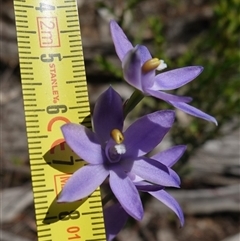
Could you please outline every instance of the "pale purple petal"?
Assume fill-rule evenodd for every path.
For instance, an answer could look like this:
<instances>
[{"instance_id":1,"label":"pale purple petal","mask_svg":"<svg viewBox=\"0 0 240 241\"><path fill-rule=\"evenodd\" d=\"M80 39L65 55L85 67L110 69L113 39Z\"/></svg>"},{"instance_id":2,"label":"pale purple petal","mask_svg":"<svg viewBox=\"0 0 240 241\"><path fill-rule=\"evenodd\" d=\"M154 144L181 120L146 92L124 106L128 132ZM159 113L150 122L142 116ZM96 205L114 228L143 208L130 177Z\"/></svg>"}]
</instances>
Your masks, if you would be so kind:
<instances>
[{"instance_id":1,"label":"pale purple petal","mask_svg":"<svg viewBox=\"0 0 240 241\"><path fill-rule=\"evenodd\" d=\"M104 217L105 229L106 231L107 241L111 241L121 230L124 226L129 216L122 207L119 203L116 203L103 209Z\"/></svg>"},{"instance_id":2,"label":"pale purple petal","mask_svg":"<svg viewBox=\"0 0 240 241\"><path fill-rule=\"evenodd\" d=\"M141 60L139 52L138 53L137 48L134 48L128 52L125 56L122 63L123 70L123 74L124 78L129 84L138 89L142 91L142 82L141 78L142 74L141 67Z\"/></svg>"},{"instance_id":3,"label":"pale purple petal","mask_svg":"<svg viewBox=\"0 0 240 241\"><path fill-rule=\"evenodd\" d=\"M133 161L127 160L122 160L121 163L124 166L125 170L130 171L140 177L149 182L163 186L166 186L179 187L178 179L176 181L175 177L171 176L170 171L169 173L169 168L159 162L146 157L141 157Z\"/></svg>"},{"instance_id":4,"label":"pale purple petal","mask_svg":"<svg viewBox=\"0 0 240 241\"><path fill-rule=\"evenodd\" d=\"M169 168L168 167L169 173L172 177L172 178L176 180L175 181L180 187L181 182L180 177L178 175L173 169Z\"/></svg>"},{"instance_id":5,"label":"pale purple petal","mask_svg":"<svg viewBox=\"0 0 240 241\"><path fill-rule=\"evenodd\" d=\"M152 87L154 83L155 73L157 71L153 70L146 73L143 73L143 71L141 71L141 87L143 92L147 94L147 90ZM147 47L146 47L142 45L137 45L136 47L138 52L140 56L141 62L141 66L147 61L151 59L152 59L152 57Z\"/></svg>"},{"instance_id":6,"label":"pale purple petal","mask_svg":"<svg viewBox=\"0 0 240 241\"><path fill-rule=\"evenodd\" d=\"M141 80L142 84L142 90L145 95L150 95L148 94L149 92L149 88L151 91L151 88L154 83L155 74L155 70L151 70L153 71L150 71L146 73L144 73L142 72Z\"/></svg>"},{"instance_id":7,"label":"pale purple petal","mask_svg":"<svg viewBox=\"0 0 240 241\"><path fill-rule=\"evenodd\" d=\"M96 190L103 182L105 180L109 173L109 171L105 169L103 165L88 165L81 168L74 173L65 184L58 200L58 202L71 202L79 200L86 197Z\"/></svg>"},{"instance_id":8,"label":"pale purple petal","mask_svg":"<svg viewBox=\"0 0 240 241\"><path fill-rule=\"evenodd\" d=\"M139 52L141 60L142 65L147 61L151 59L152 59L152 57L147 47L142 45L137 45L136 47L138 52Z\"/></svg>"},{"instance_id":9,"label":"pale purple petal","mask_svg":"<svg viewBox=\"0 0 240 241\"><path fill-rule=\"evenodd\" d=\"M187 147L184 145L176 145L178 146L174 146L168 149L158 153L152 156L151 155L151 159L157 160L158 161L169 167L172 167L181 157L184 153Z\"/></svg>"},{"instance_id":10,"label":"pale purple petal","mask_svg":"<svg viewBox=\"0 0 240 241\"><path fill-rule=\"evenodd\" d=\"M125 131L124 135L125 139L124 143L126 147L126 153L122 156L126 157L138 157L144 155L150 151L158 145L171 127L174 121L175 115L174 111L169 110L164 111L158 111L147 115L142 117L137 120Z\"/></svg>"},{"instance_id":11,"label":"pale purple petal","mask_svg":"<svg viewBox=\"0 0 240 241\"><path fill-rule=\"evenodd\" d=\"M165 191L164 190L160 190L160 191L153 192L149 192L151 195L159 200L175 212L178 217L180 221L182 227L184 224L184 216L181 208L176 200L169 194Z\"/></svg>"},{"instance_id":12,"label":"pale purple petal","mask_svg":"<svg viewBox=\"0 0 240 241\"><path fill-rule=\"evenodd\" d=\"M127 174L129 177L134 183L144 181L144 179L143 179L131 172L128 172Z\"/></svg>"},{"instance_id":13,"label":"pale purple petal","mask_svg":"<svg viewBox=\"0 0 240 241\"><path fill-rule=\"evenodd\" d=\"M217 122L215 118L203 112L196 108L185 103L184 103L169 101L173 106L193 116L204 119L211 122L215 123L217 126Z\"/></svg>"},{"instance_id":14,"label":"pale purple petal","mask_svg":"<svg viewBox=\"0 0 240 241\"><path fill-rule=\"evenodd\" d=\"M171 90L176 89L188 83L194 79L203 71L203 67L199 66L187 66L189 67L185 67L176 69L159 74L155 77L154 84L152 87L152 90Z\"/></svg>"},{"instance_id":15,"label":"pale purple petal","mask_svg":"<svg viewBox=\"0 0 240 241\"><path fill-rule=\"evenodd\" d=\"M128 39L124 32L123 31L117 23L116 21L112 20L110 23L110 28L111 34L115 48L117 54L120 60L122 61L127 52L133 48L133 47L131 43Z\"/></svg>"},{"instance_id":16,"label":"pale purple petal","mask_svg":"<svg viewBox=\"0 0 240 241\"><path fill-rule=\"evenodd\" d=\"M147 94L163 100L165 101L169 101L170 103L170 101L181 102L185 102L187 103L192 101L192 98L191 97L181 96L171 94L167 93L161 91L151 90L151 88L144 92L148 93Z\"/></svg>"},{"instance_id":17,"label":"pale purple petal","mask_svg":"<svg viewBox=\"0 0 240 241\"><path fill-rule=\"evenodd\" d=\"M110 137L110 133L113 129L117 129L122 130L123 126L123 113L122 100L119 94L111 87L109 87L107 91L106 91L100 96L95 105L93 115L93 122L94 130L97 135L102 143L105 143Z\"/></svg>"},{"instance_id":18,"label":"pale purple petal","mask_svg":"<svg viewBox=\"0 0 240 241\"><path fill-rule=\"evenodd\" d=\"M103 163L103 151L101 146L98 142L98 140L95 133L94 133L87 128L81 125L77 124L70 123L62 126L61 128L64 138L66 142L73 151L80 157L87 162L91 164L98 164Z\"/></svg>"},{"instance_id":19,"label":"pale purple petal","mask_svg":"<svg viewBox=\"0 0 240 241\"><path fill-rule=\"evenodd\" d=\"M143 216L143 209L140 197L138 192L134 184L133 183L124 171L117 165L113 165L111 166L112 170L110 170L110 176L109 180L110 186L114 194L122 206L128 214L137 220L141 220Z\"/></svg>"}]
</instances>

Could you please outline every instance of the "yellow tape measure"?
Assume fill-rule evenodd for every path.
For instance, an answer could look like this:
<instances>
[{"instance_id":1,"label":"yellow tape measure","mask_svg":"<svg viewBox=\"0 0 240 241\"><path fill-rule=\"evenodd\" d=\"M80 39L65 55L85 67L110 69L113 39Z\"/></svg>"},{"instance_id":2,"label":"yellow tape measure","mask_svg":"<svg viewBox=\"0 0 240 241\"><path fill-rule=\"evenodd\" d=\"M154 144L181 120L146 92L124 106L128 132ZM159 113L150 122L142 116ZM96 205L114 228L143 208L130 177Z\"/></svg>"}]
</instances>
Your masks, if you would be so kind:
<instances>
[{"instance_id":1,"label":"yellow tape measure","mask_svg":"<svg viewBox=\"0 0 240 241\"><path fill-rule=\"evenodd\" d=\"M106 240L100 192L99 188L88 198L73 203L61 204L56 203L58 195L63 186L74 171L84 165L83 161L77 157L65 143L59 126L69 122L81 123L90 128L91 122L83 56L77 7L76 0L14 0L20 66L24 103L32 178L38 235L38 241L99 241Z\"/></svg>"}]
</instances>

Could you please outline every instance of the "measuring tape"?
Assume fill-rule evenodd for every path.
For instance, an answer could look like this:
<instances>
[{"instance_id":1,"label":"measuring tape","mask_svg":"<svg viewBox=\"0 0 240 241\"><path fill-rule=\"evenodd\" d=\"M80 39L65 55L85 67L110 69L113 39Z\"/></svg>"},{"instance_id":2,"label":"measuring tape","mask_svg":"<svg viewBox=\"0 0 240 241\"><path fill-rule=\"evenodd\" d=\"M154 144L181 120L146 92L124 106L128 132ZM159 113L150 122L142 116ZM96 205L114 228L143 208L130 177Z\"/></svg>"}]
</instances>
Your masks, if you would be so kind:
<instances>
[{"instance_id":1,"label":"measuring tape","mask_svg":"<svg viewBox=\"0 0 240 241\"><path fill-rule=\"evenodd\" d=\"M57 203L58 194L73 172L84 165L84 161L74 154L64 141L60 128L64 124L69 122L80 123L91 129L91 120L81 39L77 5L75 0L14 0L19 56L22 85L29 151L31 172L35 206L38 237L38 241L99 241L106 240L102 207L100 191L99 187L89 198L72 203Z\"/></svg>"}]
</instances>

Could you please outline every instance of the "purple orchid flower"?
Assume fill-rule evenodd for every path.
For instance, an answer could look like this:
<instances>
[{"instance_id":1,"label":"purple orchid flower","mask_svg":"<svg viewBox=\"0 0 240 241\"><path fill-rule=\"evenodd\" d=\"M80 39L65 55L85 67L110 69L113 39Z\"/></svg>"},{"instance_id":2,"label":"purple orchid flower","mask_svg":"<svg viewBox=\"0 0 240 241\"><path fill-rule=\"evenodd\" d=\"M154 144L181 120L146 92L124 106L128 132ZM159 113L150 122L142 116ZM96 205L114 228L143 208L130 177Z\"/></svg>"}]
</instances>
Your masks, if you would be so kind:
<instances>
[{"instance_id":1,"label":"purple orchid flower","mask_svg":"<svg viewBox=\"0 0 240 241\"><path fill-rule=\"evenodd\" d=\"M122 61L123 73L125 80L131 85L142 92L144 95L151 96L161 99L169 103L175 107L193 116L198 117L213 122L217 125L217 122L215 118L188 104L192 99L191 97L179 96L173 95L163 91L173 90L185 85L194 79L203 71L203 67L199 66L190 66L176 69L156 75L154 71L165 69L166 65L163 60L160 60L152 57L148 49L142 45L138 45L134 47L128 39L125 34L116 21L112 20L110 23L110 28L113 41L118 57Z\"/></svg>"},{"instance_id":2,"label":"purple orchid flower","mask_svg":"<svg viewBox=\"0 0 240 241\"><path fill-rule=\"evenodd\" d=\"M181 208L177 201L169 194L165 191L163 186L159 185L152 184L145 181L135 175L130 176L138 190L143 192L147 192L173 210L178 217L180 221L181 226L185 225L184 224L184 216ZM119 233L126 223L129 216L124 210L120 204L121 203L116 203L112 205L105 208L104 209L105 229L106 227L107 240L110 241ZM153 159L164 164L170 168L178 161L183 154L187 147L183 145L179 145L170 148L155 155L150 158ZM180 180L178 176L173 171L172 174L177 181L180 185Z\"/></svg>"},{"instance_id":3,"label":"purple orchid flower","mask_svg":"<svg viewBox=\"0 0 240 241\"><path fill-rule=\"evenodd\" d=\"M89 164L76 171L69 179L65 185L57 202L72 202L89 196L109 175L109 183L112 191L126 212L133 217L138 220L142 219L143 213L143 209L140 197L136 187L127 174L131 172L147 181L158 185L165 186L179 187L179 183L171 174L170 168L155 160L143 156L157 146L171 127L174 121L174 111L168 110L155 112L140 118L133 123L124 133L122 133L123 125L123 110L121 97L111 87L102 94L96 103L93 114L93 124L95 132L91 131L82 125L72 123L63 125L61 128L66 142L75 153Z\"/></svg>"}]
</instances>

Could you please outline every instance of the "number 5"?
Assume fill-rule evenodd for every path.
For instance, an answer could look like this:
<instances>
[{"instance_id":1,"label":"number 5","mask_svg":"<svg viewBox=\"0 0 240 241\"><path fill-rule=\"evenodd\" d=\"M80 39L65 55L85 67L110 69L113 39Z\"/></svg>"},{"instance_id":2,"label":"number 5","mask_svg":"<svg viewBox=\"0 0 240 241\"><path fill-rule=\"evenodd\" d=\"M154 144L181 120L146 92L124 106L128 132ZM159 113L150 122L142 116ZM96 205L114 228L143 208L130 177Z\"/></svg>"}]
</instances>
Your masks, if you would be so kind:
<instances>
[{"instance_id":1,"label":"number 5","mask_svg":"<svg viewBox=\"0 0 240 241\"><path fill-rule=\"evenodd\" d=\"M56 58L60 61L62 60L61 55L60 53L57 53L53 54L48 54L48 55L46 54L42 54L41 57L40 56L42 62L53 62L55 57Z\"/></svg>"}]
</instances>

